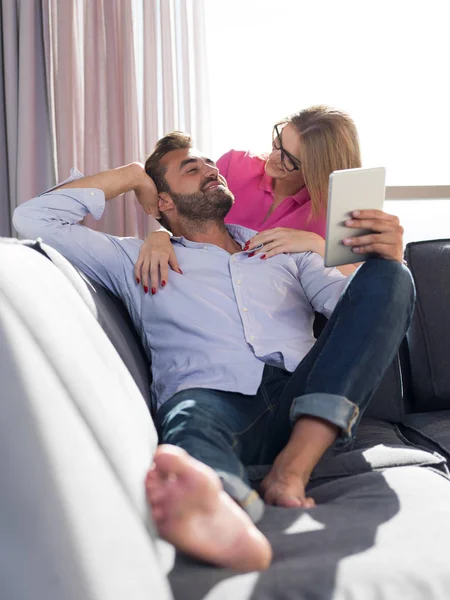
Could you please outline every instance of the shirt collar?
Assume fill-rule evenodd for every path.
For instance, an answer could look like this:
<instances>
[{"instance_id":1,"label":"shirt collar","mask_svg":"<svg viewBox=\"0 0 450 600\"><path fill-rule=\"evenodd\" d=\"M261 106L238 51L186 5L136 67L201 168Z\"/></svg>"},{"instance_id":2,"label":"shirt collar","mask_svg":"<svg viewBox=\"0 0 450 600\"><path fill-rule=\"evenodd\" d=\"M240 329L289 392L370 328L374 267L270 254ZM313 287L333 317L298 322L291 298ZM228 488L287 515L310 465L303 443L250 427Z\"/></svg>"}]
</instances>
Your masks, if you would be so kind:
<instances>
[{"instance_id":1,"label":"shirt collar","mask_svg":"<svg viewBox=\"0 0 450 600\"><path fill-rule=\"evenodd\" d=\"M226 224L226 227L232 237L239 243L243 244L252 237L257 234L257 231L248 228L233 224ZM187 247L196 247L205 245L205 242L196 242L188 240L183 236L172 236L171 240L179 243Z\"/></svg>"},{"instance_id":2,"label":"shirt collar","mask_svg":"<svg viewBox=\"0 0 450 600\"><path fill-rule=\"evenodd\" d=\"M259 188L264 191L268 192L273 193L273 179L269 176L267 175L265 171L264 170L260 183Z\"/></svg>"},{"instance_id":3,"label":"shirt collar","mask_svg":"<svg viewBox=\"0 0 450 600\"><path fill-rule=\"evenodd\" d=\"M304 205L306 203L311 200L309 193L305 185L298 193L290 197L300 206ZM264 172L260 182L259 188L264 191L269 192L273 194L273 179Z\"/></svg>"}]
</instances>

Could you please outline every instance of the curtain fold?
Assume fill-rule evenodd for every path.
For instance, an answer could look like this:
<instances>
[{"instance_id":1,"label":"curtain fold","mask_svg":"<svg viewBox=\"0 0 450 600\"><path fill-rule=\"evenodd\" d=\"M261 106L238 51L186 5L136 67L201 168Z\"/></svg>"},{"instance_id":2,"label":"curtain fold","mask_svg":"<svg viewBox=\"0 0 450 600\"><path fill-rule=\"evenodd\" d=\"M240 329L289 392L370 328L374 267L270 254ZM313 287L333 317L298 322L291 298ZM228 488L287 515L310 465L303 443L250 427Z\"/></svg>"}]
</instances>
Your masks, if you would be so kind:
<instances>
[{"instance_id":1,"label":"curtain fold","mask_svg":"<svg viewBox=\"0 0 450 600\"><path fill-rule=\"evenodd\" d=\"M12 231L11 219L12 213L17 205L52 185L55 175L47 94L41 7L41 0L1 0L0 9L0 190L0 235L8 236L16 234Z\"/></svg>"},{"instance_id":2,"label":"curtain fold","mask_svg":"<svg viewBox=\"0 0 450 600\"><path fill-rule=\"evenodd\" d=\"M87 175L138 160L143 162L161 136L174 129L182 129L192 134L198 146L209 153L209 117L204 44L200 38L204 33L204 19L203 0L97 0L93 2L60 2L56 0L42 0L50 111L52 115L51 126L56 145L58 179L66 178L72 165ZM112 201L100 222L88 217L84 221L89 227L116 235L144 237L148 232L149 219L138 205L132 192Z\"/></svg>"}]
</instances>

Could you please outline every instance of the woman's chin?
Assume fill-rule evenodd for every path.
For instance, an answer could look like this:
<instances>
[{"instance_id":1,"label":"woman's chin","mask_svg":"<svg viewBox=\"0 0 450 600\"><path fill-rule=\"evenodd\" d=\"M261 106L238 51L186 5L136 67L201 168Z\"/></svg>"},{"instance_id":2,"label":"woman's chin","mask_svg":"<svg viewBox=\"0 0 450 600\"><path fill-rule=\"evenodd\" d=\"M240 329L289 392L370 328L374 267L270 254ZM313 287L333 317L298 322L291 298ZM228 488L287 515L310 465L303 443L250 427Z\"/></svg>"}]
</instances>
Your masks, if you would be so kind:
<instances>
[{"instance_id":1,"label":"woman's chin","mask_svg":"<svg viewBox=\"0 0 450 600\"><path fill-rule=\"evenodd\" d=\"M265 173L270 177L274 179L279 179L284 177L285 173L281 170L275 167L271 164L269 160L265 163Z\"/></svg>"}]
</instances>

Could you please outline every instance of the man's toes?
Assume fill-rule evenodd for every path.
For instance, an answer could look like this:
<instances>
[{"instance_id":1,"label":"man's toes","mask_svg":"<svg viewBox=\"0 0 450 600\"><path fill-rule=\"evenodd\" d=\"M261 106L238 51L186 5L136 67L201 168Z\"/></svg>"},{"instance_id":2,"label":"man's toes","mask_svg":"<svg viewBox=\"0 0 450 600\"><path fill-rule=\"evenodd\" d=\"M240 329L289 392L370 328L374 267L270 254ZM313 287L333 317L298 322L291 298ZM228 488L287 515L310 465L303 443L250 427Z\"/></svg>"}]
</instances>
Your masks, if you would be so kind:
<instances>
[{"instance_id":1,"label":"man's toes","mask_svg":"<svg viewBox=\"0 0 450 600\"><path fill-rule=\"evenodd\" d=\"M152 505L158 503L162 502L167 496L167 492L165 488L164 487L160 487L160 488L151 489L147 488L147 497L149 501Z\"/></svg>"},{"instance_id":2,"label":"man's toes","mask_svg":"<svg viewBox=\"0 0 450 600\"><path fill-rule=\"evenodd\" d=\"M276 499L275 504L278 506L289 508L295 508L302 507L303 504L301 499L297 498L294 496L285 495L281 494Z\"/></svg>"},{"instance_id":3,"label":"man's toes","mask_svg":"<svg viewBox=\"0 0 450 600\"><path fill-rule=\"evenodd\" d=\"M155 487L160 485L161 484L161 480L160 476L155 467L153 467L148 471L145 479L145 483L146 487Z\"/></svg>"},{"instance_id":4,"label":"man's toes","mask_svg":"<svg viewBox=\"0 0 450 600\"><path fill-rule=\"evenodd\" d=\"M269 488L264 497L265 502L272 505L286 507L298 507L302 506L302 501L292 495L287 494L275 488Z\"/></svg>"},{"instance_id":5,"label":"man's toes","mask_svg":"<svg viewBox=\"0 0 450 600\"><path fill-rule=\"evenodd\" d=\"M189 456L183 449L168 444L159 446L155 454L154 459L155 466L161 477L168 477L181 476L190 471Z\"/></svg>"},{"instance_id":6,"label":"man's toes","mask_svg":"<svg viewBox=\"0 0 450 600\"><path fill-rule=\"evenodd\" d=\"M306 508L314 508L316 505L314 498L308 497L304 499L303 506Z\"/></svg>"},{"instance_id":7,"label":"man's toes","mask_svg":"<svg viewBox=\"0 0 450 600\"><path fill-rule=\"evenodd\" d=\"M273 492L270 488L266 489L265 491L260 488L261 493L264 492L263 495L264 502L267 504L273 505L274 503L275 496Z\"/></svg>"},{"instance_id":8,"label":"man's toes","mask_svg":"<svg viewBox=\"0 0 450 600\"><path fill-rule=\"evenodd\" d=\"M151 510L152 516L155 522L161 521L165 516L166 511L164 506L161 502L161 504L156 504L151 506Z\"/></svg>"}]
</instances>

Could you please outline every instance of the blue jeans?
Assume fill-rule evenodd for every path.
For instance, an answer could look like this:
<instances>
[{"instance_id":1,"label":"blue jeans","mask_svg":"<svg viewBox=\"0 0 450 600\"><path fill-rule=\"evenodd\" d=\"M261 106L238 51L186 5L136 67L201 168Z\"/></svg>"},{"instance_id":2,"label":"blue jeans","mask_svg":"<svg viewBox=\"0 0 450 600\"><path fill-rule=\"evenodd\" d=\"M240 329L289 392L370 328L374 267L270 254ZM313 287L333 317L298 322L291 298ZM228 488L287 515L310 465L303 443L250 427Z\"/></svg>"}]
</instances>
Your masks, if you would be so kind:
<instances>
[{"instance_id":1,"label":"blue jeans","mask_svg":"<svg viewBox=\"0 0 450 600\"><path fill-rule=\"evenodd\" d=\"M192 456L213 468L221 477L225 490L248 512L255 522L262 516L263 504L256 492L252 491L245 466L271 464L287 444L295 422L303 416L320 417L338 426L341 433L336 445L346 445L352 439L361 416L391 363L409 326L414 306L415 292L413 281L408 269L397 262L374 258L364 263L350 279L335 309L318 340L293 373L266 364L259 388L254 396L202 388L194 388L180 391L161 406L155 420L160 442L180 446Z\"/></svg>"}]
</instances>

